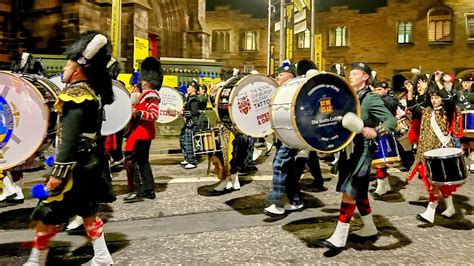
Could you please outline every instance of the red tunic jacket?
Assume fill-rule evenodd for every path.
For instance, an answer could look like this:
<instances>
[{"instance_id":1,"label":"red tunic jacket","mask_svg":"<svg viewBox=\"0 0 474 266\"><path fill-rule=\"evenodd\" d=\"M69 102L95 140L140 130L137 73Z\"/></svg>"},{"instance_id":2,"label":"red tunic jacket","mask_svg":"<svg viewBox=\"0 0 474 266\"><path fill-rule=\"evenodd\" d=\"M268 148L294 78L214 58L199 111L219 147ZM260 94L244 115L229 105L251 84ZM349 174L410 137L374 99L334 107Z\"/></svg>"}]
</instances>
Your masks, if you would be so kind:
<instances>
[{"instance_id":1,"label":"red tunic jacket","mask_svg":"<svg viewBox=\"0 0 474 266\"><path fill-rule=\"evenodd\" d=\"M138 104L134 107L132 120L130 123L131 128L131 132L127 140L125 150L128 151L133 151L135 144L137 140L153 140L155 137L155 122L158 118L159 112L158 106L160 102L160 98L158 92L154 90L149 90L142 93L138 99Z\"/></svg>"}]
</instances>

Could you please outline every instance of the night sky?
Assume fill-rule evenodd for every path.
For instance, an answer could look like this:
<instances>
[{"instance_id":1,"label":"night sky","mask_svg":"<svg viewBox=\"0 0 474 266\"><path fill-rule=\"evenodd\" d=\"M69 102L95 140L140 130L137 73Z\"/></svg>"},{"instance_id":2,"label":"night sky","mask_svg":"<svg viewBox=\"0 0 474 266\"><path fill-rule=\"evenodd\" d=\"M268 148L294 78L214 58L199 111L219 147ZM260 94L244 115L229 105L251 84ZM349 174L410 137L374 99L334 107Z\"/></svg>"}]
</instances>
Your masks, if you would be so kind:
<instances>
[{"instance_id":1,"label":"night sky","mask_svg":"<svg viewBox=\"0 0 474 266\"><path fill-rule=\"evenodd\" d=\"M236 9L240 9L244 13L248 14L252 14L256 17L261 18L265 18L267 15L267 0L207 0L206 4L209 11L214 10L216 5L230 5ZM361 13L371 13L375 12L378 7L382 7L387 5L387 0L319 0L316 3L318 11L328 11L331 6L349 6L350 9L357 9L361 11Z\"/></svg>"}]
</instances>

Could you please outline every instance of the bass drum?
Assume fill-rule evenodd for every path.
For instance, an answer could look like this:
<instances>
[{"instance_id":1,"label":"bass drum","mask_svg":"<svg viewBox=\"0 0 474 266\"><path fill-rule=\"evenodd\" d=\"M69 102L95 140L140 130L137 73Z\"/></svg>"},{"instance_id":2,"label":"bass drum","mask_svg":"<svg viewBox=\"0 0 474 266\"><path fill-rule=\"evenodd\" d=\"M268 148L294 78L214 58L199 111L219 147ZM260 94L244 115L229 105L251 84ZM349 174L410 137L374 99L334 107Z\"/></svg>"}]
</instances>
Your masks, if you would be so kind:
<instances>
[{"instance_id":1,"label":"bass drum","mask_svg":"<svg viewBox=\"0 0 474 266\"><path fill-rule=\"evenodd\" d=\"M0 170L8 169L22 163L29 158L37 151L41 151L47 148L55 138L56 132L57 115L53 110L53 106L60 91L56 86L47 79L36 75L23 75L4 72L0 72Z\"/></svg>"},{"instance_id":2,"label":"bass drum","mask_svg":"<svg viewBox=\"0 0 474 266\"><path fill-rule=\"evenodd\" d=\"M315 150L324 153L332 153L341 150L351 142L355 134L342 126L342 118L346 113L351 112L360 116L360 103L353 88L340 76L330 73L321 73L308 78L304 77L299 77L288 81L280 86L276 91L272 98L270 106L270 114L272 126L277 137L290 148Z\"/></svg>"},{"instance_id":3,"label":"bass drum","mask_svg":"<svg viewBox=\"0 0 474 266\"><path fill-rule=\"evenodd\" d=\"M277 83L272 79L260 74L252 74L242 78L234 77L227 81L217 94L216 100L218 120L222 122L229 129L235 132L239 132L252 137L257 138L265 137L273 133L270 121L270 101L272 93L277 89Z\"/></svg>"},{"instance_id":4,"label":"bass drum","mask_svg":"<svg viewBox=\"0 0 474 266\"><path fill-rule=\"evenodd\" d=\"M104 111L105 115L104 120L102 124L101 133L104 136L110 135L115 133L126 127L132 116L132 106L131 102L130 93L126 89L124 85L118 81L112 80L113 89L115 100L111 105L104 105Z\"/></svg>"},{"instance_id":5,"label":"bass drum","mask_svg":"<svg viewBox=\"0 0 474 266\"><path fill-rule=\"evenodd\" d=\"M156 122L162 124L170 123L178 119L180 117L177 113L178 110L183 110L184 105L183 96L175 89L168 87L162 87L158 93L160 97L159 112L159 116Z\"/></svg>"}]
</instances>

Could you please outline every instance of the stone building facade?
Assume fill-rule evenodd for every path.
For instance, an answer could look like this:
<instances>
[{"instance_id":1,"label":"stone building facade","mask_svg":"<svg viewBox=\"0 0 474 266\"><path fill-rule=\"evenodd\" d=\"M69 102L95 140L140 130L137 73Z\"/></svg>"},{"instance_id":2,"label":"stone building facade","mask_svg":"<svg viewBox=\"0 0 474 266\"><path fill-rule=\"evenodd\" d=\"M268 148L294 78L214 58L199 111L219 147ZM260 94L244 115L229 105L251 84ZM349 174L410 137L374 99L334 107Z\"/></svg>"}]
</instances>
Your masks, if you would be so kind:
<instances>
[{"instance_id":1,"label":"stone building facade","mask_svg":"<svg viewBox=\"0 0 474 266\"><path fill-rule=\"evenodd\" d=\"M16 52L28 51L35 54L53 54L58 55L82 33L88 30L94 30L109 34L111 21L111 0L0 0L0 54L0 65L3 69L8 68L11 55ZM126 71L131 69L133 64L133 48L134 36L150 40L150 54L154 56L201 58L207 58L209 54L209 35L204 32L205 22L205 0L122 0L122 11L121 60Z\"/></svg>"},{"instance_id":2,"label":"stone building facade","mask_svg":"<svg viewBox=\"0 0 474 266\"><path fill-rule=\"evenodd\" d=\"M434 0L419 1L413 0L388 0L387 6L378 9L376 13L362 14L356 10L350 10L346 7L334 7L328 12L320 12L316 14L317 33L322 34L323 56L326 69L333 63L342 63L347 65L355 61L364 61L370 64L378 73L379 77L389 79L395 74L421 66L423 72L431 72L438 68L446 72L455 73L474 68L474 6L474 2L467 0L448 0L444 1ZM345 45L337 45L333 41L335 31L338 27L345 30ZM310 56L310 49L296 49L295 59L306 58Z\"/></svg>"},{"instance_id":3,"label":"stone building facade","mask_svg":"<svg viewBox=\"0 0 474 266\"><path fill-rule=\"evenodd\" d=\"M316 12L316 33L322 35L322 50L324 61L323 69L328 69L332 63L341 63L348 65L355 61L366 61L377 71L380 78L390 79L394 74L421 66L423 72L430 72L438 68L450 73L458 73L465 69L474 68L474 8L474 0L428 0L424 1L412 0L388 0L386 7L379 8L373 13L362 13L358 10L352 10L347 7L332 7L329 11ZM255 19L223 6L213 11L208 11L206 20L208 32L211 36L212 42L215 43L213 31L230 31L230 50L218 51L212 50L211 58L224 60L224 67L238 67L243 69L245 65L253 65L260 71L265 72L267 47L266 32L267 19ZM306 33L306 42L304 36L294 35L294 51L293 62L310 57L309 40L309 32ZM241 31L254 31L259 33L257 49L251 53L242 52L239 46ZM274 58L278 61L279 31L275 32L273 24L271 42L275 47ZM306 23L308 31L310 27L310 15L307 11ZM297 30L304 35L305 31Z\"/></svg>"},{"instance_id":4,"label":"stone building facade","mask_svg":"<svg viewBox=\"0 0 474 266\"><path fill-rule=\"evenodd\" d=\"M239 68L241 71L248 72L252 70L256 70L262 73L266 73L267 40L267 19L254 18L248 14L243 14L237 10L233 10L228 6L220 6L214 11L206 11L206 32L211 36L210 51L210 59L222 60L224 64L223 69Z\"/></svg>"}]
</instances>

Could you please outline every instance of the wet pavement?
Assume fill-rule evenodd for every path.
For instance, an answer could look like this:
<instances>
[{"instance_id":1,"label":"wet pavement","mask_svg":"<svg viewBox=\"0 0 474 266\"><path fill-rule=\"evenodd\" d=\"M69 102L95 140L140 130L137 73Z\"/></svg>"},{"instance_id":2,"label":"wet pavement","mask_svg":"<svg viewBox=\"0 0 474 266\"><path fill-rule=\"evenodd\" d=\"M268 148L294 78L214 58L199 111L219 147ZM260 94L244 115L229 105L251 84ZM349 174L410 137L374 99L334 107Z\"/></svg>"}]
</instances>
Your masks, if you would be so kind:
<instances>
[{"instance_id":1,"label":"wet pavement","mask_svg":"<svg viewBox=\"0 0 474 266\"><path fill-rule=\"evenodd\" d=\"M424 210L427 195L420 180L416 179L406 187L402 182L407 174L396 168L390 169L390 181L394 192L371 202L376 224L379 230L378 238L364 243L348 242L348 249L333 257L326 250L315 245L315 240L330 237L337 220L340 196L335 190L337 178L329 172L328 163L320 162L328 191L317 193L312 190L310 173L306 173L302 181L302 189L305 205L304 210L279 217L269 217L263 213L263 208L267 206L266 195L271 189L271 165L273 153L268 156L262 155L257 162L258 171L241 177L242 189L222 195L215 194L212 189L217 183L217 179L207 174L207 161L203 160L196 169L186 170L177 164L183 159L180 154L170 154L165 150L176 149L180 146L171 139L154 142L151 159L156 185L157 199L130 204L124 203L123 199L127 192L125 171L113 175L113 185L118 197L117 201L101 207L100 216L107 221L105 228L108 245L116 264L121 265L188 264L431 264L439 265L473 264L474 236L474 183L471 179L454 193L454 200L457 213L453 219L446 219L438 214L444 210L444 204L440 203L434 225L425 225L415 219L416 214ZM9 206L0 206L0 265L21 265L27 258L34 232L29 228L29 216L37 201L28 196L24 204ZM91 245L84 236L71 236L61 232L53 241L49 259L49 265L76 265L87 262L92 256ZM42 181L41 171L25 175L25 194L33 184ZM358 216L351 222L351 231L361 228L361 221Z\"/></svg>"}]
</instances>

